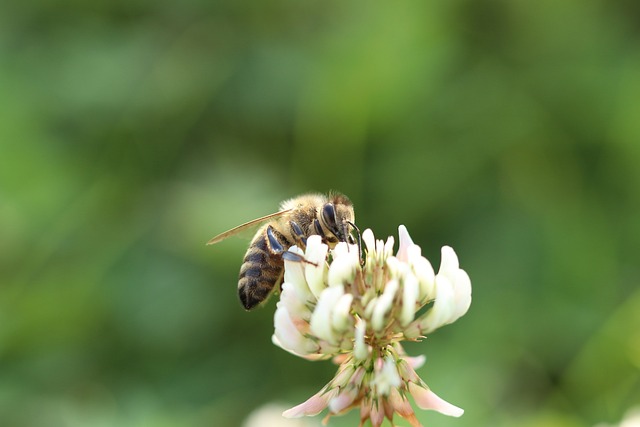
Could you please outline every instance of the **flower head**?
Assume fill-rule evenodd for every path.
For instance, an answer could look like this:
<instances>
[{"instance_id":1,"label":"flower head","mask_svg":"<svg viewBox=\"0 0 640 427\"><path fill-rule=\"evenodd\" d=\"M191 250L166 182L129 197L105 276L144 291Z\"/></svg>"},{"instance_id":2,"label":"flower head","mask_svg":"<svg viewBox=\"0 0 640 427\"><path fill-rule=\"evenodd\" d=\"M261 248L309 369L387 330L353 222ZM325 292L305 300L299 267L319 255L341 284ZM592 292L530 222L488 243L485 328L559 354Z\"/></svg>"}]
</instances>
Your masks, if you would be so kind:
<instances>
[{"instance_id":1,"label":"flower head","mask_svg":"<svg viewBox=\"0 0 640 427\"><path fill-rule=\"evenodd\" d=\"M415 371L424 361L424 357L408 357L400 344L406 340L418 340L439 327L453 322L466 313L471 301L471 282L465 271L459 268L457 256L451 247L443 246L441 265L437 275L427 259L422 256L420 247L414 244L404 226L399 226L399 251L393 256L394 239L376 240L370 229L361 234L366 247L365 263L362 267L358 246L340 242L332 249L321 242L320 236L309 236L305 252L296 247L289 249L305 258L303 262L285 260L285 271L281 297L276 309L273 342L293 354L312 360L332 358L340 365L336 375L323 389L303 403L284 412L285 417L316 415L328 407L330 415L341 414L353 408L360 408L361 425L369 419L373 426L380 426L386 417L391 420L395 413L408 420L414 427L420 425L407 398L410 394L418 407L437 411L450 416L461 416L463 410L441 399L420 379Z\"/></svg>"}]
</instances>

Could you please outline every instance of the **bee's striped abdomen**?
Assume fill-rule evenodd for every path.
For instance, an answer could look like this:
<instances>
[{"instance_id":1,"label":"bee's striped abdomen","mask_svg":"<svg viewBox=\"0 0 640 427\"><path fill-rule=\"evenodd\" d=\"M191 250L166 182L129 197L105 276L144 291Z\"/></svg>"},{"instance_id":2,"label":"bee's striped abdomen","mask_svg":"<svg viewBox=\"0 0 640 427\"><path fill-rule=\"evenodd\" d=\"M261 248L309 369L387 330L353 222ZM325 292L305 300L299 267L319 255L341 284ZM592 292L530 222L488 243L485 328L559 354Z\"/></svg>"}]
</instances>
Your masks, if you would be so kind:
<instances>
[{"instance_id":1,"label":"bee's striped abdomen","mask_svg":"<svg viewBox=\"0 0 640 427\"><path fill-rule=\"evenodd\" d=\"M267 242L266 233L258 233L247 250L241 268L239 276L238 289L239 297L245 309L250 310L259 304L267 298L275 286L281 279L284 268L284 264L281 254L273 253L268 246Z\"/></svg>"}]
</instances>

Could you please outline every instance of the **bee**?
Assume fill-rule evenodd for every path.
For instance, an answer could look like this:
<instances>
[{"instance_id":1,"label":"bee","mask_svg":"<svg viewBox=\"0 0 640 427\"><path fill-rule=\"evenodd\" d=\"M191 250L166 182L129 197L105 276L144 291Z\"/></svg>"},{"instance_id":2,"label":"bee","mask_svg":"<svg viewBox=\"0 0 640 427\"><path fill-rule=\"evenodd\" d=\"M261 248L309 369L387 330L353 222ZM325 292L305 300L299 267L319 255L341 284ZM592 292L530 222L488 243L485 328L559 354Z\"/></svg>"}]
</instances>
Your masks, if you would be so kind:
<instances>
[{"instance_id":1,"label":"bee","mask_svg":"<svg viewBox=\"0 0 640 427\"><path fill-rule=\"evenodd\" d=\"M333 248L339 242L353 243L353 237L350 232L351 227L358 230L354 223L355 219L353 205L346 195L335 192L327 194L305 194L282 202L279 211L245 223L216 236L207 242L208 246L217 243L246 229L262 224L251 241L243 260L239 274L238 293L240 300L246 310L251 310L268 298L275 287L281 283L284 271L284 259L296 260L296 255L286 252L293 244L305 249L307 238L312 235L320 235L324 243ZM304 261L301 256L297 260Z\"/></svg>"}]
</instances>

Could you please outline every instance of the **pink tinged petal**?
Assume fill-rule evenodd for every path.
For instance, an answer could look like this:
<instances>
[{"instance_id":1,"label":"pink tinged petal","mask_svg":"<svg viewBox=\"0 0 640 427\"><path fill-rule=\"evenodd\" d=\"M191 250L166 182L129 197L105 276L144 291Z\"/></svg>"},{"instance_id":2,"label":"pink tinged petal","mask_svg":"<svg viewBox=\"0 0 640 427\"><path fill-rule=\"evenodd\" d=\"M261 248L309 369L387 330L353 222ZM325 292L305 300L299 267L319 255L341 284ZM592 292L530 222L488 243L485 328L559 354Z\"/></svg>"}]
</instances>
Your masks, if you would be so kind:
<instances>
[{"instance_id":1,"label":"pink tinged petal","mask_svg":"<svg viewBox=\"0 0 640 427\"><path fill-rule=\"evenodd\" d=\"M311 416L316 415L326 408L330 399L331 399L337 395L338 389L334 389L327 392L324 389L314 395L306 401L298 405L283 412L283 417L288 418L296 418L304 416Z\"/></svg>"},{"instance_id":2,"label":"pink tinged petal","mask_svg":"<svg viewBox=\"0 0 640 427\"><path fill-rule=\"evenodd\" d=\"M402 417L409 421L412 427L423 427L417 419L413 410L409 402L405 397L401 396L397 389L393 389L391 393L388 398L389 405L391 406L393 411L397 413Z\"/></svg>"},{"instance_id":3,"label":"pink tinged petal","mask_svg":"<svg viewBox=\"0 0 640 427\"><path fill-rule=\"evenodd\" d=\"M372 427L380 427L384 421L385 415L383 408L381 408L379 402L372 402L370 412L370 418Z\"/></svg>"},{"instance_id":4,"label":"pink tinged petal","mask_svg":"<svg viewBox=\"0 0 640 427\"><path fill-rule=\"evenodd\" d=\"M361 387L363 382L363 379L366 373L366 371L365 367L361 365L356 370L349 382L355 386L357 387Z\"/></svg>"},{"instance_id":5,"label":"pink tinged petal","mask_svg":"<svg viewBox=\"0 0 640 427\"><path fill-rule=\"evenodd\" d=\"M398 371L401 378L404 382L416 382L420 380L412 365L409 363L408 358L401 358L398 363Z\"/></svg>"},{"instance_id":6,"label":"pink tinged petal","mask_svg":"<svg viewBox=\"0 0 640 427\"><path fill-rule=\"evenodd\" d=\"M393 423L394 411L387 398L386 397L382 400L383 410L384 408L385 417L390 420L393 425Z\"/></svg>"},{"instance_id":7,"label":"pink tinged petal","mask_svg":"<svg viewBox=\"0 0 640 427\"><path fill-rule=\"evenodd\" d=\"M413 414L412 414L405 416L401 416L404 418L409 422L412 427L423 427L422 425L417 418L414 412Z\"/></svg>"},{"instance_id":8,"label":"pink tinged petal","mask_svg":"<svg viewBox=\"0 0 640 427\"><path fill-rule=\"evenodd\" d=\"M297 355L301 355L313 353L319 348L314 342L303 335L296 326L291 317L286 307L279 302L274 317L274 322L275 328L274 337L276 338L275 343L284 349Z\"/></svg>"},{"instance_id":9,"label":"pink tinged petal","mask_svg":"<svg viewBox=\"0 0 640 427\"><path fill-rule=\"evenodd\" d=\"M305 260L308 261L304 263L305 277L308 284L309 288L315 297L319 298L320 294L326 287L326 276L327 272L326 259L328 250L328 246L321 242L321 237L317 235L312 235L307 240L307 248L305 254Z\"/></svg>"},{"instance_id":10,"label":"pink tinged petal","mask_svg":"<svg viewBox=\"0 0 640 427\"><path fill-rule=\"evenodd\" d=\"M377 300L371 316L371 322L372 326L375 331L382 331L387 323L386 314L390 311L399 286L398 280L390 280L386 285L382 295Z\"/></svg>"},{"instance_id":11,"label":"pink tinged petal","mask_svg":"<svg viewBox=\"0 0 640 427\"><path fill-rule=\"evenodd\" d=\"M371 407L372 405L371 400L365 397L361 402L360 407L361 408L360 413L360 427L364 425L365 421L370 418L371 411Z\"/></svg>"},{"instance_id":12,"label":"pink tinged petal","mask_svg":"<svg viewBox=\"0 0 640 427\"><path fill-rule=\"evenodd\" d=\"M406 356L402 359L406 360L410 367L415 370L415 369L419 369L425 363L426 359L427 358L423 355L419 355L414 357Z\"/></svg>"},{"instance_id":13,"label":"pink tinged petal","mask_svg":"<svg viewBox=\"0 0 640 427\"><path fill-rule=\"evenodd\" d=\"M310 324L312 333L317 337L337 346L339 340L333 329L331 320L333 315L333 311L339 299L344 295L344 289L340 286L325 288L320 295L317 305L312 315Z\"/></svg>"},{"instance_id":14,"label":"pink tinged petal","mask_svg":"<svg viewBox=\"0 0 640 427\"><path fill-rule=\"evenodd\" d=\"M307 331L300 329L308 329L308 326L303 326L305 322L300 320L295 311L290 310L290 307L281 300L276 305L276 310L274 314L274 328L277 333L278 329L285 331L289 328L293 328L302 335Z\"/></svg>"},{"instance_id":15,"label":"pink tinged petal","mask_svg":"<svg viewBox=\"0 0 640 427\"><path fill-rule=\"evenodd\" d=\"M409 256L408 252L409 248L415 245L410 236L405 226L401 224L398 228L399 242L399 248L396 256L400 261L407 262L409 261Z\"/></svg>"},{"instance_id":16,"label":"pink tinged petal","mask_svg":"<svg viewBox=\"0 0 640 427\"><path fill-rule=\"evenodd\" d=\"M459 417L464 413L464 410L443 400L429 389L416 384L412 382L408 382L410 392L419 408L427 410L434 410L448 416Z\"/></svg>"},{"instance_id":17,"label":"pink tinged petal","mask_svg":"<svg viewBox=\"0 0 640 427\"><path fill-rule=\"evenodd\" d=\"M351 356L350 354L340 354L335 356L331 359L334 364L339 366L345 363Z\"/></svg>"},{"instance_id":18,"label":"pink tinged petal","mask_svg":"<svg viewBox=\"0 0 640 427\"><path fill-rule=\"evenodd\" d=\"M381 371L384 365L384 359L380 357L377 357L374 361L373 365L374 369L374 373L375 371L376 373Z\"/></svg>"},{"instance_id":19,"label":"pink tinged petal","mask_svg":"<svg viewBox=\"0 0 640 427\"><path fill-rule=\"evenodd\" d=\"M411 273L405 275L403 283L403 292L402 305L400 315L400 322L403 327L406 326L414 320L416 309L416 305L419 294L419 286L418 279Z\"/></svg>"},{"instance_id":20,"label":"pink tinged petal","mask_svg":"<svg viewBox=\"0 0 640 427\"><path fill-rule=\"evenodd\" d=\"M341 412L350 407L358 396L359 392L359 389L351 387L340 391L338 395L329 401L329 409L332 413L336 414Z\"/></svg>"},{"instance_id":21,"label":"pink tinged petal","mask_svg":"<svg viewBox=\"0 0 640 427\"><path fill-rule=\"evenodd\" d=\"M397 389L392 389L388 397L388 401L392 408L394 412L398 413L399 415L404 416L409 414L413 414L414 412L408 400L401 395Z\"/></svg>"}]
</instances>

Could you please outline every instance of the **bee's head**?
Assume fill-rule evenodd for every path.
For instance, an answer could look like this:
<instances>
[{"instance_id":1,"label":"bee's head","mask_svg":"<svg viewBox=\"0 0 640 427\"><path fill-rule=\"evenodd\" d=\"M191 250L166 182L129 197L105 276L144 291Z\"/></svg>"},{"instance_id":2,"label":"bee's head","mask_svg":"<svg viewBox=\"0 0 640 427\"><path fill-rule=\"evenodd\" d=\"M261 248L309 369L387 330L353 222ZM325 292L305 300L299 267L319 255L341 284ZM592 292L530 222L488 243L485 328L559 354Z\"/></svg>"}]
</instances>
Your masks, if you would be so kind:
<instances>
[{"instance_id":1,"label":"bee's head","mask_svg":"<svg viewBox=\"0 0 640 427\"><path fill-rule=\"evenodd\" d=\"M319 212L318 217L324 233L318 233L323 235L327 243L332 247L340 241L351 243L355 243L351 235L350 231L353 225L355 218L353 206L350 200L345 196L341 194L334 194L330 197L330 201L324 204Z\"/></svg>"}]
</instances>

